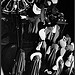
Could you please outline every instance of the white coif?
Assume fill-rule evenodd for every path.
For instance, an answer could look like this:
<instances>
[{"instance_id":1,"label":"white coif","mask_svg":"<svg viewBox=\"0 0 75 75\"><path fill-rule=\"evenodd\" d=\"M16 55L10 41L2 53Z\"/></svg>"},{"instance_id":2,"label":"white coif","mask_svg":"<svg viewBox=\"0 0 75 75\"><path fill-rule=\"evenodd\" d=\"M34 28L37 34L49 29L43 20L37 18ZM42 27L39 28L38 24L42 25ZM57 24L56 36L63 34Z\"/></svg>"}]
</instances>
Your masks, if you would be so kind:
<instances>
[{"instance_id":1,"label":"white coif","mask_svg":"<svg viewBox=\"0 0 75 75\"><path fill-rule=\"evenodd\" d=\"M38 15L39 14L41 14L41 9L36 6L36 4L34 4L33 7L33 12Z\"/></svg>"}]
</instances>

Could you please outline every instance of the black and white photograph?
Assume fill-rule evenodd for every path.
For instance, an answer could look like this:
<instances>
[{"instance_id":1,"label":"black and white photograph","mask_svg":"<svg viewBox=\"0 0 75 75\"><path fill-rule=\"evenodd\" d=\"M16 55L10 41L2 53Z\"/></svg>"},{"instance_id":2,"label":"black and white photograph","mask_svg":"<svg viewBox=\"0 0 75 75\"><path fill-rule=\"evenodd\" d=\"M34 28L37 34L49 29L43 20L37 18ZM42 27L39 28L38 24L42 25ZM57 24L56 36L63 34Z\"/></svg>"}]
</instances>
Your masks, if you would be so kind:
<instances>
[{"instance_id":1,"label":"black and white photograph","mask_svg":"<svg viewBox=\"0 0 75 75\"><path fill-rule=\"evenodd\" d=\"M1 0L1 75L74 75L75 71L74 62L75 64L74 57L74 51L75 53L74 46L74 0Z\"/></svg>"}]
</instances>

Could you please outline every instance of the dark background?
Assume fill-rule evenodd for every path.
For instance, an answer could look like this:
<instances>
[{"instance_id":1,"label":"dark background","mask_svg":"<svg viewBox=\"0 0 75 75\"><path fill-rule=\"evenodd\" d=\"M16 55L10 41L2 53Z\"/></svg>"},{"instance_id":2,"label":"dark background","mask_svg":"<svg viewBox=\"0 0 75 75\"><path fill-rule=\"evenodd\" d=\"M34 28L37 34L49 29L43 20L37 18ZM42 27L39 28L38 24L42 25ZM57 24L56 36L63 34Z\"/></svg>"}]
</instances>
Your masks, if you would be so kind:
<instances>
[{"instance_id":1,"label":"dark background","mask_svg":"<svg viewBox=\"0 0 75 75\"><path fill-rule=\"evenodd\" d=\"M69 34L72 40L73 43L74 39L74 0L58 0L58 2L57 7L60 12L64 13L65 19L67 20L68 26L67 24L64 30L63 35Z\"/></svg>"}]
</instances>

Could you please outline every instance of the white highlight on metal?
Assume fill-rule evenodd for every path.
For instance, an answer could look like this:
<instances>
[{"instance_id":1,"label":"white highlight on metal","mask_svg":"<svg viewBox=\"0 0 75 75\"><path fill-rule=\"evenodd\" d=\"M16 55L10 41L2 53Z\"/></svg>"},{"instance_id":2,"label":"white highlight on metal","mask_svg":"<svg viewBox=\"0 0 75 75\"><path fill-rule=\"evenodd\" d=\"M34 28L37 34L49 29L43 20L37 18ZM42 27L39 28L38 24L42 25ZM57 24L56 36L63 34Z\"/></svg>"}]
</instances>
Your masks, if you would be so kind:
<instances>
[{"instance_id":1,"label":"white highlight on metal","mask_svg":"<svg viewBox=\"0 0 75 75\"><path fill-rule=\"evenodd\" d=\"M17 47L16 46L16 45L12 45L11 48Z\"/></svg>"},{"instance_id":2,"label":"white highlight on metal","mask_svg":"<svg viewBox=\"0 0 75 75\"><path fill-rule=\"evenodd\" d=\"M66 51L65 48L61 48L60 55L63 57Z\"/></svg>"},{"instance_id":3,"label":"white highlight on metal","mask_svg":"<svg viewBox=\"0 0 75 75\"><path fill-rule=\"evenodd\" d=\"M36 50L40 50L41 47L43 42L41 42L41 44L40 42L36 48Z\"/></svg>"},{"instance_id":4,"label":"white highlight on metal","mask_svg":"<svg viewBox=\"0 0 75 75\"><path fill-rule=\"evenodd\" d=\"M50 0L49 2L48 0L47 2L50 7L51 3Z\"/></svg>"},{"instance_id":5,"label":"white highlight on metal","mask_svg":"<svg viewBox=\"0 0 75 75\"><path fill-rule=\"evenodd\" d=\"M51 0L53 4L57 4L58 2L58 0Z\"/></svg>"},{"instance_id":6,"label":"white highlight on metal","mask_svg":"<svg viewBox=\"0 0 75 75\"><path fill-rule=\"evenodd\" d=\"M42 54L40 52L37 52L33 53L30 57L31 62L32 61L35 55L36 57L37 55L41 58L40 59L42 58Z\"/></svg>"},{"instance_id":7,"label":"white highlight on metal","mask_svg":"<svg viewBox=\"0 0 75 75\"><path fill-rule=\"evenodd\" d=\"M68 59L65 63L66 66L69 67L70 67L73 61L74 61L74 57L72 52L71 54L68 58Z\"/></svg>"},{"instance_id":8,"label":"white highlight on metal","mask_svg":"<svg viewBox=\"0 0 75 75\"><path fill-rule=\"evenodd\" d=\"M71 45L73 46L73 51L74 49L74 43L72 41Z\"/></svg>"},{"instance_id":9,"label":"white highlight on metal","mask_svg":"<svg viewBox=\"0 0 75 75\"><path fill-rule=\"evenodd\" d=\"M59 56L56 62L57 68L59 66L58 63L61 59L62 61L62 56Z\"/></svg>"},{"instance_id":10,"label":"white highlight on metal","mask_svg":"<svg viewBox=\"0 0 75 75\"><path fill-rule=\"evenodd\" d=\"M43 72L47 72L47 74L52 74L52 71L48 71L48 69L47 69Z\"/></svg>"},{"instance_id":11,"label":"white highlight on metal","mask_svg":"<svg viewBox=\"0 0 75 75\"><path fill-rule=\"evenodd\" d=\"M15 11L17 9L17 5L14 5Z\"/></svg>"},{"instance_id":12,"label":"white highlight on metal","mask_svg":"<svg viewBox=\"0 0 75 75\"><path fill-rule=\"evenodd\" d=\"M27 17L28 16L21 15L21 19L26 19Z\"/></svg>"},{"instance_id":13,"label":"white highlight on metal","mask_svg":"<svg viewBox=\"0 0 75 75\"><path fill-rule=\"evenodd\" d=\"M33 0L30 2L27 0L28 3L33 3L35 1Z\"/></svg>"},{"instance_id":14,"label":"white highlight on metal","mask_svg":"<svg viewBox=\"0 0 75 75\"><path fill-rule=\"evenodd\" d=\"M1 6L2 4L5 0L2 0L1 2Z\"/></svg>"},{"instance_id":15,"label":"white highlight on metal","mask_svg":"<svg viewBox=\"0 0 75 75\"><path fill-rule=\"evenodd\" d=\"M66 66L69 67L70 67L71 63L68 59L65 63Z\"/></svg>"},{"instance_id":16,"label":"white highlight on metal","mask_svg":"<svg viewBox=\"0 0 75 75\"><path fill-rule=\"evenodd\" d=\"M52 32L55 33L56 33L57 26L56 24L53 28Z\"/></svg>"},{"instance_id":17,"label":"white highlight on metal","mask_svg":"<svg viewBox=\"0 0 75 75\"><path fill-rule=\"evenodd\" d=\"M57 66L55 66L57 65L53 66L52 70L53 68L53 70L57 70Z\"/></svg>"},{"instance_id":18,"label":"white highlight on metal","mask_svg":"<svg viewBox=\"0 0 75 75\"><path fill-rule=\"evenodd\" d=\"M41 9L37 7L35 3L34 2L33 8L33 12L38 15L39 14L41 14Z\"/></svg>"},{"instance_id":19,"label":"white highlight on metal","mask_svg":"<svg viewBox=\"0 0 75 75\"><path fill-rule=\"evenodd\" d=\"M62 57L63 56L59 56L56 62L56 65L51 69L56 70L60 69L59 68L59 64L57 63L61 60L63 60ZM62 65L62 67L63 67L63 66Z\"/></svg>"},{"instance_id":20,"label":"white highlight on metal","mask_svg":"<svg viewBox=\"0 0 75 75\"><path fill-rule=\"evenodd\" d=\"M46 54L50 54L51 46L49 46L47 50Z\"/></svg>"},{"instance_id":21,"label":"white highlight on metal","mask_svg":"<svg viewBox=\"0 0 75 75\"><path fill-rule=\"evenodd\" d=\"M73 53L72 52L68 59L70 62L73 56Z\"/></svg>"},{"instance_id":22,"label":"white highlight on metal","mask_svg":"<svg viewBox=\"0 0 75 75\"><path fill-rule=\"evenodd\" d=\"M1 68L1 75L4 75L2 67Z\"/></svg>"},{"instance_id":23,"label":"white highlight on metal","mask_svg":"<svg viewBox=\"0 0 75 75\"><path fill-rule=\"evenodd\" d=\"M46 36L45 29L44 28L39 31L39 35L42 40L45 40Z\"/></svg>"}]
</instances>

